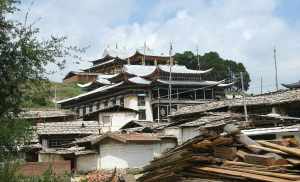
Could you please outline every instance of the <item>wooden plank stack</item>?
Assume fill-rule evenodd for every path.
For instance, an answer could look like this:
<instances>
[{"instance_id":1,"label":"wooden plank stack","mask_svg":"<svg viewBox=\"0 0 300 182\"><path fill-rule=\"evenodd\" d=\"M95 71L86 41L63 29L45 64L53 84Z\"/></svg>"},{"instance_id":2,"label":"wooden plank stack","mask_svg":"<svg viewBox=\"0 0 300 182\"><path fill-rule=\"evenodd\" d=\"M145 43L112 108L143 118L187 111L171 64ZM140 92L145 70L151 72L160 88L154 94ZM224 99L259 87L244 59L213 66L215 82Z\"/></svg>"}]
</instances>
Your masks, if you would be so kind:
<instances>
[{"instance_id":1,"label":"wooden plank stack","mask_svg":"<svg viewBox=\"0 0 300 182\"><path fill-rule=\"evenodd\" d=\"M279 141L255 141L243 134L238 132L233 128L226 133L218 134L207 134L198 136L180 145L165 153L160 157L155 159L148 165L143 168L143 175L136 181L145 182L166 182L170 181L174 182L178 181L183 182L210 181L212 182L241 181L255 181L278 182L287 182L300 181L300 170L298 170L300 163L300 148L295 141L286 139ZM234 130L236 132L229 132Z\"/></svg>"}]
</instances>

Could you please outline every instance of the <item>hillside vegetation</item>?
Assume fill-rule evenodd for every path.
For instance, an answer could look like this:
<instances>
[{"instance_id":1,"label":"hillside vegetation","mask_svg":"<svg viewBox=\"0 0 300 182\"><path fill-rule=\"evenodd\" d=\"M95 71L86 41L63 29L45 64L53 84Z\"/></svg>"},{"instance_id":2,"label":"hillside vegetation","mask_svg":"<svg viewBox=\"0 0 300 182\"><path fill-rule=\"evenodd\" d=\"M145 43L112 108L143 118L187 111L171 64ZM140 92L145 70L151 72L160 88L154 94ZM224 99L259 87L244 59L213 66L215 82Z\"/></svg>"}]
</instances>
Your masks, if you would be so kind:
<instances>
[{"instance_id":1,"label":"hillside vegetation","mask_svg":"<svg viewBox=\"0 0 300 182\"><path fill-rule=\"evenodd\" d=\"M23 107L28 108L39 108L43 107L48 108L55 107L54 100L55 102L55 91L56 93L56 101L61 100L66 98L73 97L82 93L81 89L75 84L71 84L52 82L44 81L40 81L38 82L33 82L29 84L31 84L31 88L30 90L26 90L26 97L24 98Z\"/></svg>"}]
</instances>

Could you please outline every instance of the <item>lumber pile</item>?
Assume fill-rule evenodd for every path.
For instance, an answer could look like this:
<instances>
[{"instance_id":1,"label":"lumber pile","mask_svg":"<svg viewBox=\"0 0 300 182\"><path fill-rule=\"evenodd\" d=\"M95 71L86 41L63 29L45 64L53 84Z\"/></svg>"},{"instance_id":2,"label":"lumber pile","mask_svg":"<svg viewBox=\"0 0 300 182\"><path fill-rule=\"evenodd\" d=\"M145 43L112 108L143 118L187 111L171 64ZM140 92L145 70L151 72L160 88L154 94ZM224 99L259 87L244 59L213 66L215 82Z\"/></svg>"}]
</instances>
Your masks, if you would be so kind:
<instances>
[{"instance_id":1,"label":"lumber pile","mask_svg":"<svg viewBox=\"0 0 300 182\"><path fill-rule=\"evenodd\" d=\"M278 182L287 182L300 181L300 170L297 169L300 165L300 149L297 143L293 140L271 141L256 141L239 132L234 126L225 126L226 133L218 134L207 133L200 135L165 153L160 157L155 159L148 165L143 168L143 175L136 181L145 182L154 182L158 181L162 182L169 181L175 182L176 181L184 182L203 181L219 182L234 181L255 181Z\"/></svg>"}]
</instances>

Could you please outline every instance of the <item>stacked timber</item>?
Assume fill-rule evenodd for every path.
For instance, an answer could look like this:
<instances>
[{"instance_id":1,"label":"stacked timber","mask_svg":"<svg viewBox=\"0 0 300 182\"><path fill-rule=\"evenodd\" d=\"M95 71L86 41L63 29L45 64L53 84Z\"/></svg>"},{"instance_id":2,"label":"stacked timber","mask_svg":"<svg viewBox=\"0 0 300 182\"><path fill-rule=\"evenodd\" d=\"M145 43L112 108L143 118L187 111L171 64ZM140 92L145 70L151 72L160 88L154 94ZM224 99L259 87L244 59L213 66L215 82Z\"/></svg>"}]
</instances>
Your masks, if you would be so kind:
<instances>
[{"instance_id":1,"label":"stacked timber","mask_svg":"<svg viewBox=\"0 0 300 182\"><path fill-rule=\"evenodd\" d=\"M300 181L300 170L298 170L300 165L300 149L298 143L293 139L288 139L276 141L255 141L243 134L233 126L225 126L224 133L218 135L210 133L203 134L192 139L163 154L161 157L155 159L148 165L143 168L143 175L137 180L143 182L165 182L169 181L192 182L209 181L213 182L240 181L256 181L279 182L287 182Z\"/></svg>"}]
</instances>

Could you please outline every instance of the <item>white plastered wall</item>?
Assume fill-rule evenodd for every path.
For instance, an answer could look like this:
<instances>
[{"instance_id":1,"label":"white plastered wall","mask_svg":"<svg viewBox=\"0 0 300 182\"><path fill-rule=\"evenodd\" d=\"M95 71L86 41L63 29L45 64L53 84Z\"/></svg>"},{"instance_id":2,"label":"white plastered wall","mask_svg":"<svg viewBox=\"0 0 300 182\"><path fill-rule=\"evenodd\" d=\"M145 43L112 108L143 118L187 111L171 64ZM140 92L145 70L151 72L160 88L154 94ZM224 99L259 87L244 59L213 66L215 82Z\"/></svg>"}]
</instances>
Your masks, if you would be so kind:
<instances>
[{"instance_id":1,"label":"white plastered wall","mask_svg":"<svg viewBox=\"0 0 300 182\"><path fill-rule=\"evenodd\" d=\"M138 116L137 117L137 113L133 112L108 112L106 113L99 113L99 118L100 124L101 122L103 126L102 128L102 132L112 131L116 131L120 129L123 126L129 122L133 120L136 120ZM103 117L106 116L110 116L111 120L111 125L104 125L103 122Z\"/></svg>"},{"instance_id":2,"label":"white plastered wall","mask_svg":"<svg viewBox=\"0 0 300 182\"><path fill-rule=\"evenodd\" d=\"M172 141L160 143L147 143L143 144L127 143L123 143L111 140L108 141L110 142L106 142L100 145L99 165L98 163L99 169L130 168L138 168L142 167L150 162L155 156L159 156L163 151L176 145L176 142Z\"/></svg>"},{"instance_id":3,"label":"white plastered wall","mask_svg":"<svg viewBox=\"0 0 300 182\"><path fill-rule=\"evenodd\" d=\"M87 172L95 170L97 170L98 156L98 154L91 154L87 155L81 155L77 157L76 162L76 167L77 171L83 172Z\"/></svg>"}]
</instances>

